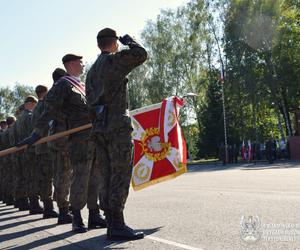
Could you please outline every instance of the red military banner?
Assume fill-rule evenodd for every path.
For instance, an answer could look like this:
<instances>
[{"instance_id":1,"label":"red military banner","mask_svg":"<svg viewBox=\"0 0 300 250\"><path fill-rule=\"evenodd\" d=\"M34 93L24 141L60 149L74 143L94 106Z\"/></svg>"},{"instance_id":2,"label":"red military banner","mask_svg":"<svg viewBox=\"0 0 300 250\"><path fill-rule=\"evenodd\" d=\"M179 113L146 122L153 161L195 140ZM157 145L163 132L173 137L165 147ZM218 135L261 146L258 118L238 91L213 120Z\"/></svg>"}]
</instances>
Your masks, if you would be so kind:
<instances>
[{"instance_id":1,"label":"red military banner","mask_svg":"<svg viewBox=\"0 0 300 250\"><path fill-rule=\"evenodd\" d=\"M130 111L130 113L134 130L132 134L132 138L134 142L134 153L133 166L132 183L134 190L139 190L153 184L173 178L186 172L186 145L178 120L178 111L183 105L183 100L175 96L164 99L162 103L157 104Z\"/></svg>"}]
</instances>

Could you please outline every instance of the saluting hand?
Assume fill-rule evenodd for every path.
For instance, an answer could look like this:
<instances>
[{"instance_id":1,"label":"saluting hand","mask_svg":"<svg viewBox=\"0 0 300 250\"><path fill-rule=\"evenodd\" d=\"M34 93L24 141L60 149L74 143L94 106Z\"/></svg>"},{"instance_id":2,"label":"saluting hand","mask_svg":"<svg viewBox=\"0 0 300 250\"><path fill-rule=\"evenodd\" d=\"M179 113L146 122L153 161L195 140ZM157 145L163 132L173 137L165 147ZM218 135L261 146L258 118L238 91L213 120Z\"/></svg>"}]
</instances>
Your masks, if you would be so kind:
<instances>
[{"instance_id":1,"label":"saluting hand","mask_svg":"<svg viewBox=\"0 0 300 250\"><path fill-rule=\"evenodd\" d=\"M119 37L119 41L124 45L128 45L134 42L133 38L127 34L123 36L121 36Z\"/></svg>"}]
</instances>

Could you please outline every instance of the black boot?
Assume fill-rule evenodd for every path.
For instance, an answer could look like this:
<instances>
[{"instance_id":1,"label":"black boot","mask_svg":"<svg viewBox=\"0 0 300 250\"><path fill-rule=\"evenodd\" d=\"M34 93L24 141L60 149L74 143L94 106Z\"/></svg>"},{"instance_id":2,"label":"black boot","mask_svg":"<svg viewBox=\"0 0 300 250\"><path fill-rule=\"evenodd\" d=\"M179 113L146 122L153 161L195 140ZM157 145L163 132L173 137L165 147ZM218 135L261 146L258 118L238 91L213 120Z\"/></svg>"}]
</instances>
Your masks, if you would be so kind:
<instances>
[{"instance_id":1,"label":"black boot","mask_svg":"<svg viewBox=\"0 0 300 250\"><path fill-rule=\"evenodd\" d=\"M58 217L58 213L54 210L53 205L53 201L51 200L46 200L45 202L44 200L44 205L43 218L56 218Z\"/></svg>"},{"instance_id":2,"label":"black boot","mask_svg":"<svg viewBox=\"0 0 300 250\"><path fill-rule=\"evenodd\" d=\"M117 213L109 213L108 218L107 239L110 240L117 240L115 241L124 240L134 240L143 239L144 237L144 233L142 232L136 232L125 224L123 215L122 211Z\"/></svg>"},{"instance_id":3,"label":"black boot","mask_svg":"<svg viewBox=\"0 0 300 250\"><path fill-rule=\"evenodd\" d=\"M106 228L107 226L107 224L105 220L100 213L99 209L89 209L88 227L88 229Z\"/></svg>"},{"instance_id":4,"label":"black boot","mask_svg":"<svg viewBox=\"0 0 300 250\"><path fill-rule=\"evenodd\" d=\"M19 211L25 211L30 209L29 202L28 203L28 198L22 198L18 200L17 199L16 203L19 209Z\"/></svg>"},{"instance_id":5,"label":"black boot","mask_svg":"<svg viewBox=\"0 0 300 250\"><path fill-rule=\"evenodd\" d=\"M14 205L14 200L13 196L9 195L8 194L6 201L6 205L11 206L9 205Z\"/></svg>"},{"instance_id":6,"label":"black boot","mask_svg":"<svg viewBox=\"0 0 300 250\"><path fill-rule=\"evenodd\" d=\"M40 205L38 198L30 198L30 209L29 213L32 214L43 214L44 210L43 209Z\"/></svg>"},{"instance_id":7,"label":"black boot","mask_svg":"<svg viewBox=\"0 0 300 250\"><path fill-rule=\"evenodd\" d=\"M72 231L76 233L82 233L87 232L87 229L82 220L82 219L81 215L80 210L73 210L73 216L72 227Z\"/></svg>"},{"instance_id":8,"label":"black boot","mask_svg":"<svg viewBox=\"0 0 300 250\"><path fill-rule=\"evenodd\" d=\"M68 207L64 208L59 208L58 223L59 224L67 224L72 223L73 216L70 214L69 209Z\"/></svg>"}]
</instances>

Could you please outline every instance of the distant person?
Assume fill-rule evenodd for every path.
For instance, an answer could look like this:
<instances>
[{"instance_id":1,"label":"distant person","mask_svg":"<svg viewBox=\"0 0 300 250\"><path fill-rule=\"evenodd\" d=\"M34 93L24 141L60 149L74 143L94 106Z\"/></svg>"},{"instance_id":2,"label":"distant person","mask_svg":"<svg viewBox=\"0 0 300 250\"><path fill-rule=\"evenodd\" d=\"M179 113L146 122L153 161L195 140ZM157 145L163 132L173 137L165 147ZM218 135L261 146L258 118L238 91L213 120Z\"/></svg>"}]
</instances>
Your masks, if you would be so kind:
<instances>
[{"instance_id":1,"label":"distant person","mask_svg":"<svg viewBox=\"0 0 300 250\"><path fill-rule=\"evenodd\" d=\"M274 163L273 162L274 150L274 143L270 138L266 143L266 156L269 163L270 164Z\"/></svg>"}]
</instances>

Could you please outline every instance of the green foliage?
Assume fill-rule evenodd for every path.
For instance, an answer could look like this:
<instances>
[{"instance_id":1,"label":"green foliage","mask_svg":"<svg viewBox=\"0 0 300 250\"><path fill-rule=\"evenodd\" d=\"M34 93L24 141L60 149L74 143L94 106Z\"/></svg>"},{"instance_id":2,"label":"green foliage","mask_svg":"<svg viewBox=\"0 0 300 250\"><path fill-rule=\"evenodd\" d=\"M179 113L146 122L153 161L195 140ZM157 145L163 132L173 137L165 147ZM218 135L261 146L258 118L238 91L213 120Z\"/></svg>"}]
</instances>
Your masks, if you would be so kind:
<instances>
[{"instance_id":1,"label":"green foliage","mask_svg":"<svg viewBox=\"0 0 300 250\"><path fill-rule=\"evenodd\" d=\"M207 90L206 95L205 105L200 115L202 123L202 129L199 134L199 139L197 144L198 148L198 157L205 158L212 157L218 155L218 150L219 146L222 141L224 142L224 130L222 102L222 86L217 82L211 82Z\"/></svg>"},{"instance_id":2,"label":"green foliage","mask_svg":"<svg viewBox=\"0 0 300 250\"><path fill-rule=\"evenodd\" d=\"M25 98L29 95L35 95L33 87L16 83L13 87L12 89L7 87L5 88L0 88L0 102L1 100L0 107L0 115L1 119L5 119L8 115L12 115L16 112L17 107L24 103Z\"/></svg>"}]
</instances>

